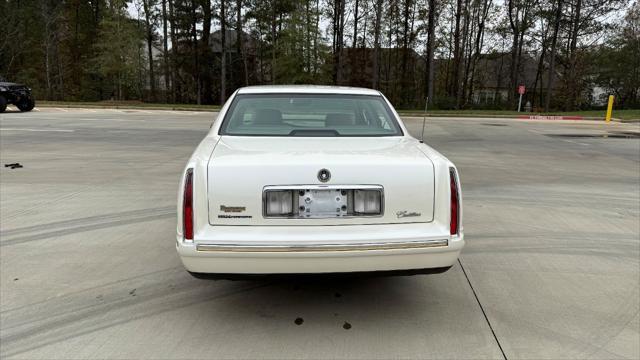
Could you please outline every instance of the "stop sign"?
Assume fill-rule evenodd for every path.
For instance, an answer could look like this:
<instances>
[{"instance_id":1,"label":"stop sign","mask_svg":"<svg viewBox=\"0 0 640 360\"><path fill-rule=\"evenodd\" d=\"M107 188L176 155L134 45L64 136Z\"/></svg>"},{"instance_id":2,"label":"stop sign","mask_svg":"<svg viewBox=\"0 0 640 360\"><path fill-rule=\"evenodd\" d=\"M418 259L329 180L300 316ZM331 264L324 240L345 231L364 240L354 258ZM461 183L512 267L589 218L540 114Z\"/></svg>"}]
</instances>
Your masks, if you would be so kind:
<instances>
[{"instance_id":1,"label":"stop sign","mask_svg":"<svg viewBox=\"0 0 640 360\"><path fill-rule=\"evenodd\" d=\"M518 94L523 95L525 92L525 86L523 85L519 85L518 88Z\"/></svg>"}]
</instances>

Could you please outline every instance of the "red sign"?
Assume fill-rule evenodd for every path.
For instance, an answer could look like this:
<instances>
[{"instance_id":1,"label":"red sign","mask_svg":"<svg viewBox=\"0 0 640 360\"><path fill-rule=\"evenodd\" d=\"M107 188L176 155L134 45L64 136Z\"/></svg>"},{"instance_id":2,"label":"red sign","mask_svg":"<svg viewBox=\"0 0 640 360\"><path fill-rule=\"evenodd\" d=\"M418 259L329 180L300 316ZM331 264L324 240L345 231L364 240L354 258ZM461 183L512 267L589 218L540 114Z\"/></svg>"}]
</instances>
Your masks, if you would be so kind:
<instances>
[{"instance_id":1,"label":"red sign","mask_svg":"<svg viewBox=\"0 0 640 360\"><path fill-rule=\"evenodd\" d=\"M519 85L518 88L518 94L523 95L525 92L525 86L523 85Z\"/></svg>"}]
</instances>

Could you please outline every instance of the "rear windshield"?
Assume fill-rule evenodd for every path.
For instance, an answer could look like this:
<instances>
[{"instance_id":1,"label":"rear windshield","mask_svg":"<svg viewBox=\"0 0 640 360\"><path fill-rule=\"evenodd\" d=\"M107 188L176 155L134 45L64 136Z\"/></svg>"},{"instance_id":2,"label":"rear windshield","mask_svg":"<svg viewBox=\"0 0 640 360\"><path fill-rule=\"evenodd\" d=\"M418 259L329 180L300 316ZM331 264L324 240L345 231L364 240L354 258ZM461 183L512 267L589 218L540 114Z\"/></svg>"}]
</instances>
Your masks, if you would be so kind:
<instances>
[{"instance_id":1,"label":"rear windshield","mask_svg":"<svg viewBox=\"0 0 640 360\"><path fill-rule=\"evenodd\" d=\"M255 136L316 136L323 137L346 136L400 136L402 132L391 110L381 96L330 94L242 94L235 97L223 121L220 132L221 135Z\"/></svg>"}]
</instances>

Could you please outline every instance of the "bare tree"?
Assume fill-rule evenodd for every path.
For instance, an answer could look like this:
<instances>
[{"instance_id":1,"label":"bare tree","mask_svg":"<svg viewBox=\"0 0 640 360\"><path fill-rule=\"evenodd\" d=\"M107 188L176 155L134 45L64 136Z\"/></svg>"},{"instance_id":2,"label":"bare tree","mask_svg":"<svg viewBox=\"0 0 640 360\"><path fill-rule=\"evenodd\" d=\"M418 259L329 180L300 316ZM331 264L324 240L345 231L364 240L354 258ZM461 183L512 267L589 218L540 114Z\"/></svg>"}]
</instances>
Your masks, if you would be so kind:
<instances>
[{"instance_id":1,"label":"bare tree","mask_svg":"<svg viewBox=\"0 0 640 360\"><path fill-rule=\"evenodd\" d=\"M557 46L558 35L561 23L562 13L563 0L558 0L555 13L554 24L551 47L549 67L544 109L547 113L549 110L553 87L554 80L555 66Z\"/></svg>"},{"instance_id":2,"label":"bare tree","mask_svg":"<svg viewBox=\"0 0 640 360\"><path fill-rule=\"evenodd\" d=\"M169 13L170 33L172 46L171 59L172 66L173 70L171 73L172 77L171 86L171 96L172 102L176 102L177 98L176 77L180 77L178 70L177 72L178 67L177 62L177 57L179 49L178 46L176 31L175 11L173 4L173 0L168 0L169 9Z\"/></svg>"},{"instance_id":3,"label":"bare tree","mask_svg":"<svg viewBox=\"0 0 640 360\"><path fill-rule=\"evenodd\" d=\"M146 37L147 45L149 68L150 96L151 103L156 101L156 85L154 69L153 43L154 41L155 23L156 19L153 10L156 5L154 0L143 0L143 7L145 15L144 22L145 20L145 33Z\"/></svg>"},{"instance_id":4,"label":"bare tree","mask_svg":"<svg viewBox=\"0 0 640 360\"><path fill-rule=\"evenodd\" d=\"M333 57L334 64L333 69L333 84L339 84L342 80L342 52L344 41L344 22L345 0L334 0L333 23L333 45L334 50Z\"/></svg>"},{"instance_id":5,"label":"bare tree","mask_svg":"<svg viewBox=\"0 0 640 360\"><path fill-rule=\"evenodd\" d=\"M577 62L577 41L580 28L582 5L582 0L576 0L573 16L571 18L571 27L569 37L570 41L569 48L569 57L567 77L568 88L568 92L565 105L565 110L569 110L577 106L578 89L576 72Z\"/></svg>"},{"instance_id":6,"label":"bare tree","mask_svg":"<svg viewBox=\"0 0 640 360\"><path fill-rule=\"evenodd\" d=\"M383 0L377 0L374 10L375 10L374 38L374 47L372 75L372 87L375 89L379 89L379 75L380 71L379 68L380 46L380 37L381 19L383 8Z\"/></svg>"},{"instance_id":7,"label":"bare tree","mask_svg":"<svg viewBox=\"0 0 640 360\"><path fill-rule=\"evenodd\" d=\"M244 34L243 30L242 13L242 0L236 0L236 28L237 36L236 41L237 53L241 60L243 65L242 70L244 81L244 86L248 86L249 82L249 78L247 61L245 52L243 48L243 38Z\"/></svg>"},{"instance_id":8,"label":"bare tree","mask_svg":"<svg viewBox=\"0 0 640 360\"><path fill-rule=\"evenodd\" d=\"M201 71L201 102L203 99L205 103L210 103L213 99L212 86L213 88L213 52L210 45L211 27L213 12L211 0L201 0L202 12L202 33L200 41L202 45L202 49L201 51L204 64Z\"/></svg>"},{"instance_id":9,"label":"bare tree","mask_svg":"<svg viewBox=\"0 0 640 360\"><path fill-rule=\"evenodd\" d=\"M427 56L426 83L426 92L429 103L433 105L434 97L434 84L435 74L434 63L435 41L436 15L436 8L437 0L428 0L428 12L427 49L426 48Z\"/></svg>"},{"instance_id":10,"label":"bare tree","mask_svg":"<svg viewBox=\"0 0 640 360\"><path fill-rule=\"evenodd\" d=\"M357 45L358 28L359 14L359 1L355 0L354 9L354 23L353 27L354 27L353 37L352 48L356 49Z\"/></svg>"},{"instance_id":11,"label":"bare tree","mask_svg":"<svg viewBox=\"0 0 640 360\"><path fill-rule=\"evenodd\" d=\"M508 91L508 100L511 106L515 104L515 92L518 85L523 43L523 39L526 31L531 26L530 17L532 8L538 0L508 0L508 14L509 23L512 33L513 39L511 53L510 84L510 88Z\"/></svg>"},{"instance_id":12,"label":"bare tree","mask_svg":"<svg viewBox=\"0 0 640 360\"><path fill-rule=\"evenodd\" d=\"M220 34L221 44L221 57L220 80L220 104L224 104L226 100L226 23L225 4L225 0L220 0L220 12L221 30Z\"/></svg>"},{"instance_id":13,"label":"bare tree","mask_svg":"<svg viewBox=\"0 0 640 360\"><path fill-rule=\"evenodd\" d=\"M46 85L46 95L47 99L52 99L54 92L54 71L57 66L58 54L57 41L58 43L58 33L57 29L62 4L53 5L50 1L44 1L40 3L40 15L43 20L44 18L44 33L42 46L44 54L45 75ZM58 66L58 73L61 78L61 70Z\"/></svg>"},{"instance_id":14,"label":"bare tree","mask_svg":"<svg viewBox=\"0 0 640 360\"><path fill-rule=\"evenodd\" d=\"M201 87L200 58L198 42L197 33L198 15L197 11L198 5L196 0L191 0L191 28L192 44L194 64L194 78L196 86L196 94L197 104L200 105L202 96L201 91Z\"/></svg>"},{"instance_id":15,"label":"bare tree","mask_svg":"<svg viewBox=\"0 0 640 360\"><path fill-rule=\"evenodd\" d=\"M486 21L492 4L492 0L479 0L474 2L474 17L477 24L477 29L475 36L473 55L471 56L470 67L469 84L468 101L472 101L474 93L474 83L476 71L476 68L481 56L483 47L485 32Z\"/></svg>"},{"instance_id":16,"label":"bare tree","mask_svg":"<svg viewBox=\"0 0 640 360\"><path fill-rule=\"evenodd\" d=\"M172 82L170 79L169 56L168 51L168 27L167 4L167 0L162 0L162 8L163 30L163 60L165 91L165 102L169 102L169 95L168 91Z\"/></svg>"},{"instance_id":17,"label":"bare tree","mask_svg":"<svg viewBox=\"0 0 640 360\"><path fill-rule=\"evenodd\" d=\"M456 0L455 23L455 28L453 36L454 38L454 44L453 55L454 59L451 92L451 96L457 99L458 98L460 83L460 76L462 61L461 35L461 31L462 5L464 0Z\"/></svg>"}]
</instances>

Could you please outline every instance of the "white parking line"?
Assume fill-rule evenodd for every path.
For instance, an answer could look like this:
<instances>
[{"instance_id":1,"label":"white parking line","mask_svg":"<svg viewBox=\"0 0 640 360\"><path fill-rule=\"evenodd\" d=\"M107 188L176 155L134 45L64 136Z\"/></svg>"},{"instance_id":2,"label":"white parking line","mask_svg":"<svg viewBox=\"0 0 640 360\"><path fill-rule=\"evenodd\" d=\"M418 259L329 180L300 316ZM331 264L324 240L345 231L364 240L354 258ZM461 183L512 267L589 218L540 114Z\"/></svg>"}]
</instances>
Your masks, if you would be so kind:
<instances>
[{"instance_id":1,"label":"white parking line","mask_svg":"<svg viewBox=\"0 0 640 360\"><path fill-rule=\"evenodd\" d=\"M111 121L122 122L146 122L146 120L140 119L135 119L105 118L74 118L70 117L63 120L68 121Z\"/></svg>"},{"instance_id":2,"label":"white parking line","mask_svg":"<svg viewBox=\"0 0 640 360\"><path fill-rule=\"evenodd\" d=\"M584 146L589 146L589 144L579 142L567 139L561 139L561 140L572 143L577 144Z\"/></svg>"},{"instance_id":3,"label":"white parking line","mask_svg":"<svg viewBox=\"0 0 640 360\"><path fill-rule=\"evenodd\" d=\"M19 131L40 132L73 132L76 130L66 129L38 129L18 128L0 128L0 131Z\"/></svg>"},{"instance_id":4,"label":"white parking line","mask_svg":"<svg viewBox=\"0 0 640 360\"><path fill-rule=\"evenodd\" d=\"M109 118L77 118L73 117L59 118L54 118L39 116L35 117L27 117L18 119L21 121L50 121L54 122L59 121L71 122L76 121L106 122L106 121L125 122L145 122L148 120L140 119L131 119ZM3 120L19 120L16 118L3 118ZM152 121L156 121L155 119Z\"/></svg>"}]
</instances>

